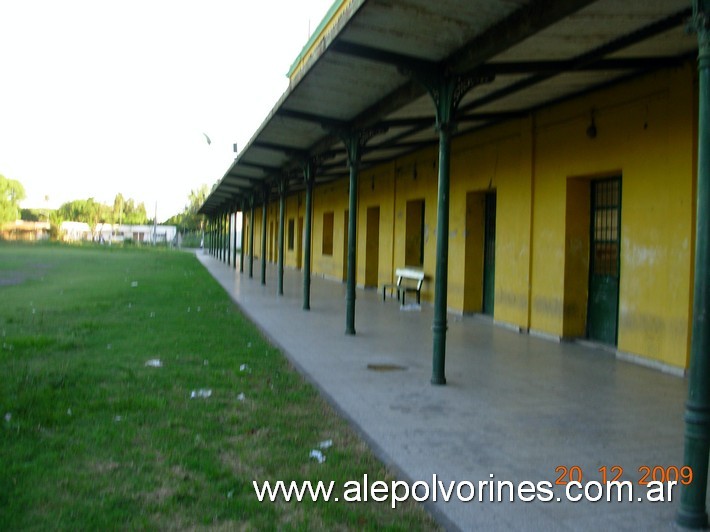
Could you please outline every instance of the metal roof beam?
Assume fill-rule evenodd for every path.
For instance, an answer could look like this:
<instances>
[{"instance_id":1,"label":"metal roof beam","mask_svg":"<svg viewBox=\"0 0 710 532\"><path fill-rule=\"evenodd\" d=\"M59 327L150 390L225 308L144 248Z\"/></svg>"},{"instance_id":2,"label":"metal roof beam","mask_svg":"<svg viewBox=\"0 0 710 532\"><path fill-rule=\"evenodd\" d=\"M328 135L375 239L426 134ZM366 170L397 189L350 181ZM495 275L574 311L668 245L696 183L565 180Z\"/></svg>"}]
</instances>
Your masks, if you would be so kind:
<instances>
[{"instance_id":1,"label":"metal roof beam","mask_svg":"<svg viewBox=\"0 0 710 532\"><path fill-rule=\"evenodd\" d=\"M448 71L464 72L479 66L487 60L560 20L575 13L596 0L535 0L515 12L505 19L491 27L479 36L475 37L445 61Z\"/></svg>"},{"instance_id":2,"label":"metal roof beam","mask_svg":"<svg viewBox=\"0 0 710 532\"><path fill-rule=\"evenodd\" d=\"M466 71L474 69L492 57L565 17L576 12L595 0L538 0L519 10L474 39L444 62L447 70ZM426 91L422 84L414 80L409 80L360 114L353 121L354 126L360 128L369 126L414 100L424 95Z\"/></svg>"},{"instance_id":3,"label":"metal roof beam","mask_svg":"<svg viewBox=\"0 0 710 532\"><path fill-rule=\"evenodd\" d=\"M309 157L308 151L300 148L259 140L255 140L252 144L252 147L260 148L280 152L292 157L305 158Z\"/></svg>"},{"instance_id":4,"label":"metal roof beam","mask_svg":"<svg viewBox=\"0 0 710 532\"><path fill-rule=\"evenodd\" d=\"M439 65L437 63L413 57L408 55L396 53L377 48L354 43L343 40L336 40L329 48L335 52L368 60L375 62L388 64L411 71L416 70L432 70L437 69Z\"/></svg>"},{"instance_id":5,"label":"metal roof beam","mask_svg":"<svg viewBox=\"0 0 710 532\"><path fill-rule=\"evenodd\" d=\"M298 111L291 110L280 108L275 112L275 116L279 116L298 120L320 124L325 129L343 129L348 127L348 123L334 118Z\"/></svg>"},{"instance_id":6,"label":"metal roof beam","mask_svg":"<svg viewBox=\"0 0 710 532\"><path fill-rule=\"evenodd\" d=\"M637 58L623 58L603 59L578 66L572 61L545 61L503 62L489 63L479 69L487 73L498 74L523 74L544 73L555 74L570 71L598 71L629 70L653 68L670 68L675 67L682 63L681 59L673 57L639 57Z\"/></svg>"},{"instance_id":7,"label":"metal roof beam","mask_svg":"<svg viewBox=\"0 0 710 532\"><path fill-rule=\"evenodd\" d=\"M239 163L240 165L260 169L268 173L278 173L282 172L282 167L275 167L260 163L254 163L242 160L240 160ZM254 179L253 182L260 181L264 181L259 179Z\"/></svg>"},{"instance_id":8,"label":"metal roof beam","mask_svg":"<svg viewBox=\"0 0 710 532\"><path fill-rule=\"evenodd\" d=\"M569 61L571 65L569 71L583 70L587 66L600 61L604 56L614 53L683 24L691 14L691 9L687 8L675 14L645 26L636 31L613 40L595 49L580 55ZM533 75L509 86L492 93L461 108L462 112L490 103L544 81L562 72L553 72ZM647 68L656 68L650 66Z\"/></svg>"},{"instance_id":9,"label":"metal roof beam","mask_svg":"<svg viewBox=\"0 0 710 532\"><path fill-rule=\"evenodd\" d=\"M263 178L258 178L237 173L233 170L224 177L222 182L233 181L236 179L246 181L250 183L261 183L263 180Z\"/></svg>"}]
</instances>

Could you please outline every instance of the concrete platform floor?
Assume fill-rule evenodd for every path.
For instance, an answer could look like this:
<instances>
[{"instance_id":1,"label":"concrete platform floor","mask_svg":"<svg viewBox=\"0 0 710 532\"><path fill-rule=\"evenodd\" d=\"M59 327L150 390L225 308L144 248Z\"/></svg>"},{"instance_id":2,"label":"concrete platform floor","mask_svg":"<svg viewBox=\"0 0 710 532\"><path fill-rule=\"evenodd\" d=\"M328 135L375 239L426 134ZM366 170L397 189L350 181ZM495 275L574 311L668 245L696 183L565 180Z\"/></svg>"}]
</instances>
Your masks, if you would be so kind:
<instances>
[{"instance_id":1,"label":"concrete platform floor","mask_svg":"<svg viewBox=\"0 0 710 532\"><path fill-rule=\"evenodd\" d=\"M253 280L235 270L199 250L197 257L241 308L362 434L380 458L404 480L432 482L433 473L444 483L472 481L477 488L481 480L554 482L564 467L579 466L586 480L601 480L600 467L622 466L624 479L634 483L633 502L568 502L563 487L557 485L551 502L489 502L488 498L466 502L430 502L425 505L447 529L478 530L673 530L680 495L677 487L672 492L673 502L637 502L647 492L638 482L645 467L683 465L683 416L687 380L620 360L605 350L573 343L559 343L507 330L484 318L449 316L446 363L447 386L431 386L433 308L425 303L419 311L402 311L395 300L382 301L381 292L357 289L355 336L345 335L345 284L313 277L310 311L302 311L302 273L286 270L283 296L277 296L276 268L269 264L266 287L260 284L260 264L255 262ZM403 366L402 370L378 371L367 368L370 364Z\"/></svg>"}]
</instances>

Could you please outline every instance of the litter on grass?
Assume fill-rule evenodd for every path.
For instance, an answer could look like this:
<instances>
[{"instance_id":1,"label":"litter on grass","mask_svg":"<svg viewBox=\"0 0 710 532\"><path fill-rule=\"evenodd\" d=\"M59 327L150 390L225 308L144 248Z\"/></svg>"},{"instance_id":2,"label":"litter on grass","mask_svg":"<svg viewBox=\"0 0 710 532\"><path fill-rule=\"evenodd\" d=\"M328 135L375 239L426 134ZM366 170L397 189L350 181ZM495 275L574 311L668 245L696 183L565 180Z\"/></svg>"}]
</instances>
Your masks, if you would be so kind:
<instances>
[{"instance_id":1,"label":"litter on grass","mask_svg":"<svg viewBox=\"0 0 710 532\"><path fill-rule=\"evenodd\" d=\"M131 287L137 287L138 285L138 281L132 281L131 283Z\"/></svg>"},{"instance_id":2,"label":"litter on grass","mask_svg":"<svg viewBox=\"0 0 710 532\"><path fill-rule=\"evenodd\" d=\"M240 401L244 401L245 399L245 395L243 392L238 394L237 399Z\"/></svg>"},{"instance_id":3,"label":"litter on grass","mask_svg":"<svg viewBox=\"0 0 710 532\"><path fill-rule=\"evenodd\" d=\"M212 390L210 389L201 389L197 390L192 390L190 398L209 398L212 394Z\"/></svg>"},{"instance_id":4,"label":"litter on grass","mask_svg":"<svg viewBox=\"0 0 710 532\"><path fill-rule=\"evenodd\" d=\"M10 422L12 418L12 414L8 412L9 413L6 413L4 417L5 421L9 423Z\"/></svg>"},{"instance_id":5,"label":"litter on grass","mask_svg":"<svg viewBox=\"0 0 710 532\"><path fill-rule=\"evenodd\" d=\"M309 457L314 459L318 461L318 463L322 463L326 461L326 457L325 456L320 450L315 449L310 451L310 453Z\"/></svg>"},{"instance_id":6,"label":"litter on grass","mask_svg":"<svg viewBox=\"0 0 710 532\"><path fill-rule=\"evenodd\" d=\"M145 367L154 367L158 368L162 367L162 363L160 359L151 359L145 362Z\"/></svg>"},{"instance_id":7,"label":"litter on grass","mask_svg":"<svg viewBox=\"0 0 710 532\"><path fill-rule=\"evenodd\" d=\"M322 441L318 445L320 449L326 449L330 448L333 444L333 441L330 439Z\"/></svg>"},{"instance_id":8,"label":"litter on grass","mask_svg":"<svg viewBox=\"0 0 710 532\"><path fill-rule=\"evenodd\" d=\"M251 371L250 367L246 364L241 364L240 367L240 372L251 372Z\"/></svg>"}]
</instances>

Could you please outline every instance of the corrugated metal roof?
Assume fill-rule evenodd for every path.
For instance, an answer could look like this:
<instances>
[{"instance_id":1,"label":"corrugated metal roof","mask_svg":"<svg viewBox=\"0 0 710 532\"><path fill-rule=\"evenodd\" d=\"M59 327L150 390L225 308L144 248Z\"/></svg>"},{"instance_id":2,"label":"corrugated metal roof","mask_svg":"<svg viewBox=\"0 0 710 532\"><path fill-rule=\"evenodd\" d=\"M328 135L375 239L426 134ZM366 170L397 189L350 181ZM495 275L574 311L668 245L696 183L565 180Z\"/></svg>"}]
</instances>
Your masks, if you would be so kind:
<instances>
[{"instance_id":1,"label":"corrugated metal roof","mask_svg":"<svg viewBox=\"0 0 710 532\"><path fill-rule=\"evenodd\" d=\"M368 143L361 164L362 169L437 142L434 109L430 96L407 72L428 66L459 74L479 71L493 76L493 80L470 91L460 104L460 133L527 113L558 100L637 74L681 62L697 53L697 41L683 30L691 12L688 0L546 0L440 0L352 0L346 5L336 1L334 7L342 8L338 18L293 77L290 86L202 206L201 213L212 214L238 206L240 201L255 196L257 202L263 201L263 191L275 190L277 179L291 180L293 191L302 185L302 164L308 157L322 157L317 180L324 181L347 175L345 151L338 130L377 126L383 131Z\"/></svg>"}]
</instances>

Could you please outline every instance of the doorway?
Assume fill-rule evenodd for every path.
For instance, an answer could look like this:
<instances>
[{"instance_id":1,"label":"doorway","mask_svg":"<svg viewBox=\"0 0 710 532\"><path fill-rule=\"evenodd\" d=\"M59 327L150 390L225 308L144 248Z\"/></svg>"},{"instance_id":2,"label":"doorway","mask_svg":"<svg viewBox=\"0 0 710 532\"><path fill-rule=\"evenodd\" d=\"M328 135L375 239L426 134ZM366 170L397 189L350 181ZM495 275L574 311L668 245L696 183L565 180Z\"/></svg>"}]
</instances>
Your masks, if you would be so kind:
<instances>
[{"instance_id":1,"label":"doorway","mask_svg":"<svg viewBox=\"0 0 710 532\"><path fill-rule=\"evenodd\" d=\"M365 264L365 287L372 287L377 288L379 280L379 237L380 215L380 206L374 206L367 209L366 241Z\"/></svg>"},{"instance_id":2,"label":"doorway","mask_svg":"<svg viewBox=\"0 0 710 532\"><path fill-rule=\"evenodd\" d=\"M348 270L348 256L349 234L348 230L349 226L349 210L344 210L343 227L343 249L342 272L342 280L347 282Z\"/></svg>"},{"instance_id":3,"label":"doorway","mask_svg":"<svg viewBox=\"0 0 710 532\"><path fill-rule=\"evenodd\" d=\"M275 225L272 220L269 225L269 241L268 258L269 262L275 262L274 255L275 257Z\"/></svg>"},{"instance_id":4,"label":"doorway","mask_svg":"<svg viewBox=\"0 0 710 532\"><path fill-rule=\"evenodd\" d=\"M482 313L492 317L494 314L495 292L495 253L496 231L496 191L491 192L487 192L485 196L484 231L483 268L483 296Z\"/></svg>"},{"instance_id":5,"label":"doorway","mask_svg":"<svg viewBox=\"0 0 710 532\"><path fill-rule=\"evenodd\" d=\"M406 207L405 251L405 266L423 267L424 261L424 246L425 240L424 236L425 226L425 199L407 200Z\"/></svg>"},{"instance_id":6,"label":"doorway","mask_svg":"<svg viewBox=\"0 0 710 532\"><path fill-rule=\"evenodd\" d=\"M302 269L303 257L303 249L304 237L303 232L304 218L299 216L297 225L296 248L296 269Z\"/></svg>"},{"instance_id":7,"label":"doorway","mask_svg":"<svg viewBox=\"0 0 710 532\"><path fill-rule=\"evenodd\" d=\"M617 345L617 336L620 266L621 177L591 181L590 251L589 272L589 291L587 321L587 338L610 345Z\"/></svg>"}]
</instances>

